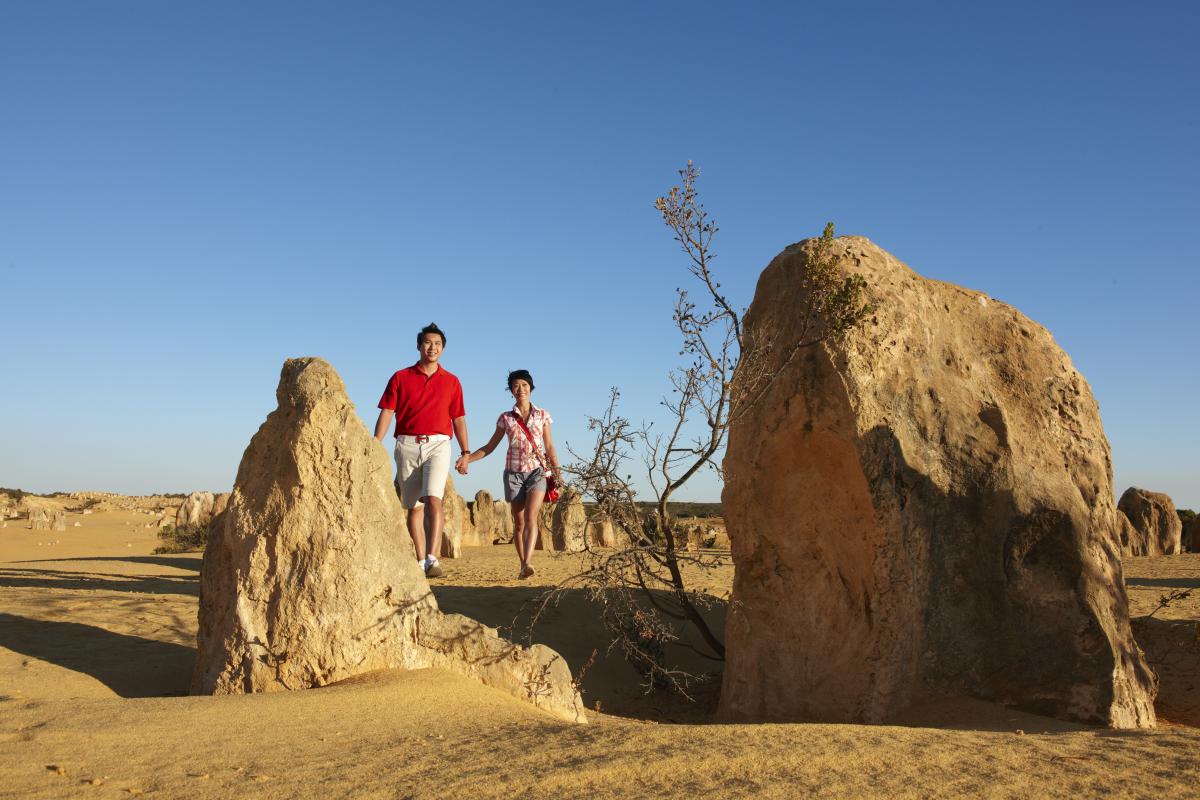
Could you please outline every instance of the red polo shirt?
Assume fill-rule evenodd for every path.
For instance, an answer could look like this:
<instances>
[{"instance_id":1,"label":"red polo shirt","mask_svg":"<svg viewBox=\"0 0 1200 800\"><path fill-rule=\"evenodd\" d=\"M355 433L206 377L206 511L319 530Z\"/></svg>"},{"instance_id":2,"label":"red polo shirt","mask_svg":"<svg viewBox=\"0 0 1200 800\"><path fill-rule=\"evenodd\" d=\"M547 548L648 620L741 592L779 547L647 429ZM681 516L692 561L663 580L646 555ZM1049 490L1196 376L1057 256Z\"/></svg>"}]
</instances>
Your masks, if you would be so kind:
<instances>
[{"instance_id":1,"label":"red polo shirt","mask_svg":"<svg viewBox=\"0 0 1200 800\"><path fill-rule=\"evenodd\" d=\"M395 411L395 436L440 434L452 435L452 420L465 415L462 387L459 379L440 365L432 375L426 376L419 368L419 363L398 371L390 378L378 405L379 409L390 409Z\"/></svg>"}]
</instances>

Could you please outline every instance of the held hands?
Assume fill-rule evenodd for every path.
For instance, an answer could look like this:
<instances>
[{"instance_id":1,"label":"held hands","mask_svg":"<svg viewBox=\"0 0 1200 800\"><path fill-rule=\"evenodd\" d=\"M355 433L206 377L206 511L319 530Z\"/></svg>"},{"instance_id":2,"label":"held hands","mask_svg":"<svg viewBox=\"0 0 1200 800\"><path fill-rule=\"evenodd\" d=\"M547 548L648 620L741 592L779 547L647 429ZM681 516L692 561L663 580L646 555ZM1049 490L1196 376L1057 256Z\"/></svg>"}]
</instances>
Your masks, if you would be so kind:
<instances>
[{"instance_id":1,"label":"held hands","mask_svg":"<svg viewBox=\"0 0 1200 800\"><path fill-rule=\"evenodd\" d=\"M468 466L470 462L469 454L462 454L457 461L455 467L458 472L463 475L468 475Z\"/></svg>"}]
</instances>

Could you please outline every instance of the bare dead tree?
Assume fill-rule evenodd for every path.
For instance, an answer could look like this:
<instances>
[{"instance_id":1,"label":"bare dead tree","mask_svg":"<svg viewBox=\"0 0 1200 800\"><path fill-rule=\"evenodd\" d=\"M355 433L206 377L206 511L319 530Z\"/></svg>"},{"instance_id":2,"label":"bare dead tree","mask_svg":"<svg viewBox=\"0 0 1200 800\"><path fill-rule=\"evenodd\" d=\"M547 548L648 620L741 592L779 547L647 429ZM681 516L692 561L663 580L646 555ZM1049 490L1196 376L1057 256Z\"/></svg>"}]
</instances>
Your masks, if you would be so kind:
<instances>
[{"instance_id":1,"label":"bare dead tree","mask_svg":"<svg viewBox=\"0 0 1200 800\"><path fill-rule=\"evenodd\" d=\"M686 363L669 371L672 393L661 402L670 419L662 432L635 426L617 413L619 392L614 388L606 411L588 422L596 437L591 453L572 453L577 462L565 468L577 488L595 503L595 514L610 519L621 543L615 550L593 550L586 569L560 588L586 587L600 603L613 643L646 676L648 686L668 686L684 694L695 676L670 667L664 656L667 645L683 646L717 662L724 658L725 645L701 612L722 600L689 588L686 572L713 570L726 556L687 547L686 534L671 512L670 499L702 469L712 469L721 477L720 461L731 423L751 408L800 350L842 336L873 310L863 300L864 280L843 274L832 253L834 225L827 224L821 237L810 244L805 275L807 304L798 310L801 335L778 358L776 341L759 336L753 350L745 349L744 307L739 311L723 292L711 266L715 257L712 246L718 227L701 202L696 187L699 171L690 161L679 173L681 182L655 201L655 207L686 257L687 270L700 286L697 300L685 289L677 289L672 317L683 342L680 352ZM639 507L630 466L639 457L655 501L648 515ZM683 637L681 627L690 625L700 637L694 644Z\"/></svg>"}]
</instances>

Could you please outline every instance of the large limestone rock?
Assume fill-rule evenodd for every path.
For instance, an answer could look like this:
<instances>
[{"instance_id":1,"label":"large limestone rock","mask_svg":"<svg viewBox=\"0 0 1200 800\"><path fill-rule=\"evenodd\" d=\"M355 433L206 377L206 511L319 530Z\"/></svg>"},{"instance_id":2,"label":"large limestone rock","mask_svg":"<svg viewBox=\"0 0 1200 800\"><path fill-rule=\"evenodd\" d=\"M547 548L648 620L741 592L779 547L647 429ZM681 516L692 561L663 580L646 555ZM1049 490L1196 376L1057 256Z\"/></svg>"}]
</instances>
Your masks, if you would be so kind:
<instances>
[{"instance_id":1,"label":"large limestone rock","mask_svg":"<svg viewBox=\"0 0 1200 800\"><path fill-rule=\"evenodd\" d=\"M192 525L208 525L212 519L215 500L214 493L206 492L193 492L184 500L177 512L176 519L176 527L180 527Z\"/></svg>"},{"instance_id":2,"label":"large limestone rock","mask_svg":"<svg viewBox=\"0 0 1200 800\"><path fill-rule=\"evenodd\" d=\"M567 488L562 493L558 501L554 503L551 521L551 528L554 550L564 552L579 552L586 549L587 516L580 495L577 491Z\"/></svg>"},{"instance_id":3,"label":"large limestone rock","mask_svg":"<svg viewBox=\"0 0 1200 800\"><path fill-rule=\"evenodd\" d=\"M1174 555L1182 552L1181 545L1182 523L1169 496L1130 486L1121 497L1117 507L1129 518L1144 548L1142 555Z\"/></svg>"},{"instance_id":4,"label":"large limestone rock","mask_svg":"<svg viewBox=\"0 0 1200 800\"><path fill-rule=\"evenodd\" d=\"M318 358L287 360L277 392L278 404L246 448L221 529L211 533L203 561L197 656L192 683L193 693L218 694L289 690L323 685L377 669L441 667L462 673L528 701L561 718L584 722L581 702L563 658L544 646L522 647L501 639L493 630L463 616L441 613L417 562L392 481L389 454L364 428L332 367Z\"/></svg>"},{"instance_id":5,"label":"large limestone rock","mask_svg":"<svg viewBox=\"0 0 1200 800\"><path fill-rule=\"evenodd\" d=\"M62 510L56 510L52 512L50 523L53 530L58 531L65 531L67 527L66 513Z\"/></svg>"},{"instance_id":6,"label":"large limestone rock","mask_svg":"<svg viewBox=\"0 0 1200 800\"><path fill-rule=\"evenodd\" d=\"M787 361L801 337L806 296L801 282L809 244L791 245L764 270L745 322L745 352L762 352L762 366L779 375L730 430L723 506L736 566L721 704L726 719L808 719L883 722L927 692L963 693L1058 716L1125 728L1153 726L1155 682L1130 632L1112 490L1110 451L1090 388L1046 330L1005 304L964 288L923 278L864 238L843 237L833 244L845 270L865 277L875 315L841 342L808 347Z\"/></svg>"}]
</instances>

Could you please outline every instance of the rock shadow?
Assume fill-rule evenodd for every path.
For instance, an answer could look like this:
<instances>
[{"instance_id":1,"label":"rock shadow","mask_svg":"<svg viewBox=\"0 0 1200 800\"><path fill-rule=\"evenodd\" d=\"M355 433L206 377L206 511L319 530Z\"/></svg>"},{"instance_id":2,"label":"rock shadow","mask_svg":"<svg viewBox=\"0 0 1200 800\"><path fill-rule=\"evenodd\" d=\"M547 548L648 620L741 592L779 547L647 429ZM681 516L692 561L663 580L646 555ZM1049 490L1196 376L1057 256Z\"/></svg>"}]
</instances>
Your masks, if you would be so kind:
<instances>
[{"instance_id":1,"label":"rock shadow","mask_svg":"<svg viewBox=\"0 0 1200 800\"><path fill-rule=\"evenodd\" d=\"M1156 587L1169 588L1200 589L1200 578L1130 578L1126 577L1125 584L1130 587Z\"/></svg>"},{"instance_id":2,"label":"rock shadow","mask_svg":"<svg viewBox=\"0 0 1200 800\"><path fill-rule=\"evenodd\" d=\"M1148 662L1158 675L1159 687L1156 708L1163 723L1200 728L1200 622L1190 619L1163 619L1144 616L1132 619L1132 625L1136 638L1144 651Z\"/></svg>"},{"instance_id":3,"label":"rock shadow","mask_svg":"<svg viewBox=\"0 0 1200 800\"><path fill-rule=\"evenodd\" d=\"M202 564L202 554L198 553L194 556L177 556L161 555L139 556L108 556L78 557L62 559L44 559L9 562L15 564L60 563L89 562L123 562L158 566L198 572Z\"/></svg>"},{"instance_id":4,"label":"rock shadow","mask_svg":"<svg viewBox=\"0 0 1200 800\"><path fill-rule=\"evenodd\" d=\"M147 594L169 594L199 596L199 579L193 576L128 575L41 569L0 569L0 587L21 588L43 588L90 591L114 591Z\"/></svg>"},{"instance_id":5,"label":"rock shadow","mask_svg":"<svg viewBox=\"0 0 1200 800\"><path fill-rule=\"evenodd\" d=\"M0 612L0 645L17 653L92 676L124 698L186 695L195 656L195 648L116 633L97 627L78 623L37 620Z\"/></svg>"},{"instance_id":6,"label":"rock shadow","mask_svg":"<svg viewBox=\"0 0 1200 800\"><path fill-rule=\"evenodd\" d=\"M707 681L693 686L694 703L663 689L647 692L641 675L618 650L607 651L611 638L601 620L601 605L581 589L567 590L555 601L543 606L543 598L550 587L460 586L433 584L432 589L442 612L461 614L500 631L501 635L521 645L542 644L554 649L567 661L587 708L612 715L665 722L695 724L713 721L720 685L722 662L705 659L683 647L669 647L668 657L674 665L693 674L709 674ZM716 631L724 628L724 608L704 613Z\"/></svg>"}]
</instances>

